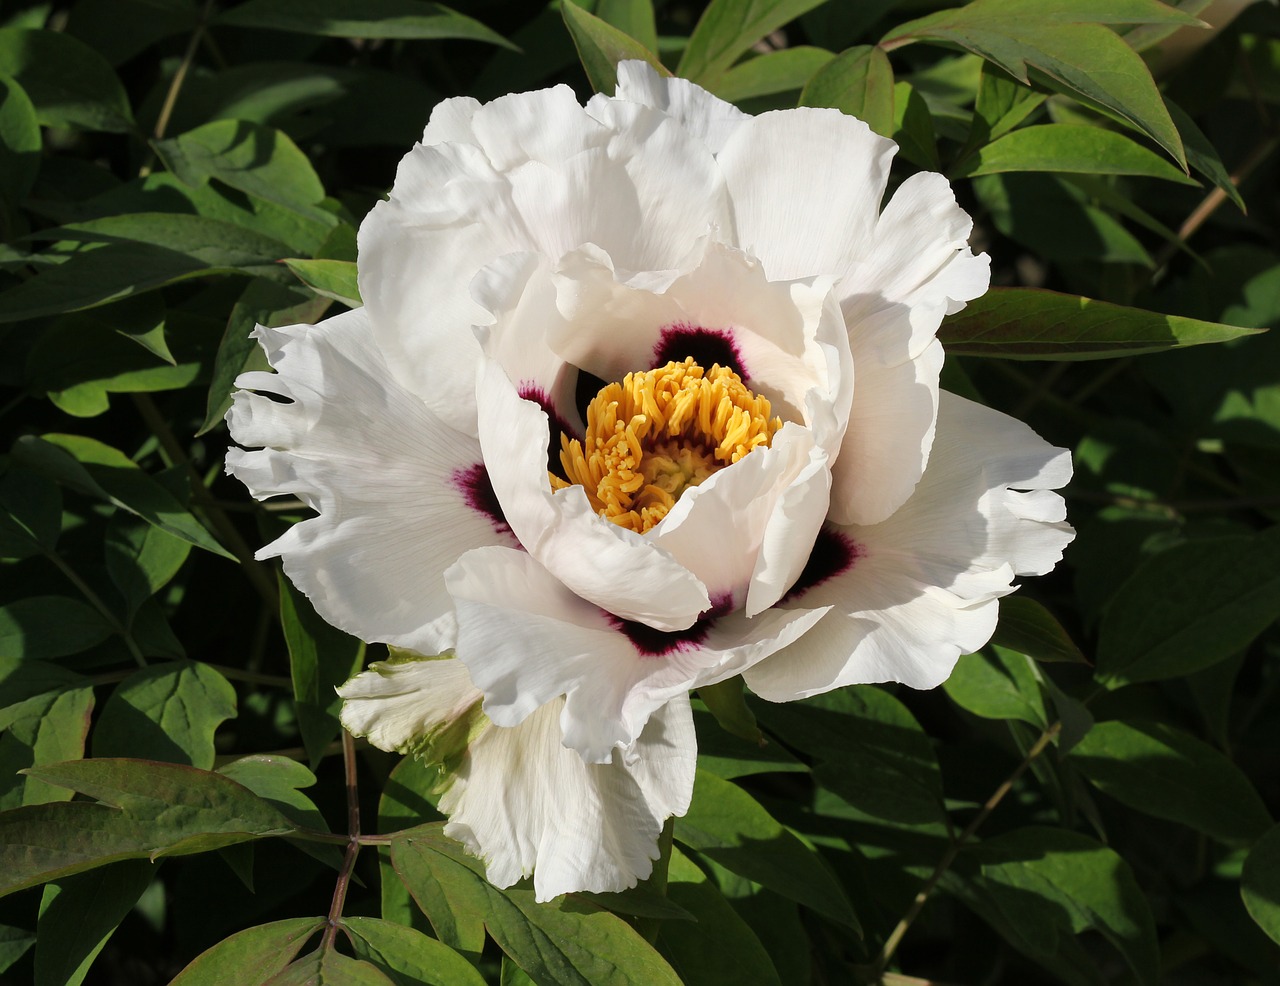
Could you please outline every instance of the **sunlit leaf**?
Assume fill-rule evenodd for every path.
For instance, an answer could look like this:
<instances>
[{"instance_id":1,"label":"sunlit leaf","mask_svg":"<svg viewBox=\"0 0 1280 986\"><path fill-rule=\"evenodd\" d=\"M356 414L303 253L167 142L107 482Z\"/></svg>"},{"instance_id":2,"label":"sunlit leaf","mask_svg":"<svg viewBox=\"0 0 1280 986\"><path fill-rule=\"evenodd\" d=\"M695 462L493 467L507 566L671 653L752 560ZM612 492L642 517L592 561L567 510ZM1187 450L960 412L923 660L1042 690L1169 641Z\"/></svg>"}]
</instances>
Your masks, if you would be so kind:
<instances>
[{"instance_id":1,"label":"sunlit leaf","mask_svg":"<svg viewBox=\"0 0 1280 986\"><path fill-rule=\"evenodd\" d=\"M35 958L35 986L79 986L94 960L119 924L133 907L154 876L156 865L144 860L125 860L49 884L44 889L37 925L38 942Z\"/></svg>"},{"instance_id":2,"label":"sunlit leaf","mask_svg":"<svg viewBox=\"0 0 1280 986\"><path fill-rule=\"evenodd\" d=\"M676 74L715 92L719 81L736 60L761 38L820 4L823 0L712 0L699 19L681 58Z\"/></svg>"},{"instance_id":3,"label":"sunlit leaf","mask_svg":"<svg viewBox=\"0 0 1280 986\"><path fill-rule=\"evenodd\" d=\"M1009 359L1088 360L1155 352L1181 347L1214 343L1256 334L1259 330L1208 322L1181 316L1166 315L1041 289L1023 288L992 288L982 297L968 303L962 311L945 319L938 335L951 355L991 356Z\"/></svg>"},{"instance_id":4,"label":"sunlit leaf","mask_svg":"<svg viewBox=\"0 0 1280 986\"><path fill-rule=\"evenodd\" d=\"M654 53L634 38L571 2L564 2L560 9L592 87L598 92L612 94L617 80L616 66L621 60L636 59L646 61L662 75L670 74Z\"/></svg>"},{"instance_id":5,"label":"sunlit leaf","mask_svg":"<svg viewBox=\"0 0 1280 986\"><path fill-rule=\"evenodd\" d=\"M871 46L859 46L845 51L824 66L808 80L800 97L800 105L836 108L867 123L873 131L883 136L891 136L895 128L894 96L895 89L893 72L887 57L881 49Z\"/></svg>"},{"instance_id":6,"label":"sunlit leaf","mask_svg":"<svg viewBox=\"0 0 1280 986\"><path fill-rule=\"evenodd\" d=\"M240 931L206 950L189 963L169 986L261 986L286 967L303 947L324 924L323 917L285 919Z\"/></svg>"},{"instance_id":7,"label":"sunlit leaf","mask_svg":"<svg viewBox=\"0 0 1280 986\"><path fill-rule=\"evenodd\" d=\"M214 735L219 725L236 714L236 693L230 683L214 669L200 662L178 661L153 666L137 671L116 686L103 706L94 730L92 744L93 755L98 758L132 756L211 769L215 760Z\"/></svg>"}]
</instances>

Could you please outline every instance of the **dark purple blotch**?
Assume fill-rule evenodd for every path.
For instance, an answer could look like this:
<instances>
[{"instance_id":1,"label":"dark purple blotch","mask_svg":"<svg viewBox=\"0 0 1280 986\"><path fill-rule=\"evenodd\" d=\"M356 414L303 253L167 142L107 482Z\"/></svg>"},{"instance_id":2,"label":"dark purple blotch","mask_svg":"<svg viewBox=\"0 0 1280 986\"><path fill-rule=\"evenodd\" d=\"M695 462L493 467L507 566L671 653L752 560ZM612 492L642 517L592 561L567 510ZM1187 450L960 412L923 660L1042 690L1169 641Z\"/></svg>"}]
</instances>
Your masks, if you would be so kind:
<instances>
[{"instance_id":1,"label":"dark purple blotch","mask_svg":"<svg viewBox=\"0 0 1280 986\"><path fill-rule=\"evenodd\" d=\"M653 368L663 367L669 362L681 362L688 357L693 357L697 364L707 370L715 364L731 369L746 383L750 378L744 367L740 352L729 330L704 328L683 323L674 323L661 329L661 336L653 351Z\"/></svg>"},{"instance_id":2,"label":"dark purple blotch","mask_svg":"<svg viewBox=\"0 0 1280 986\"><path fill-rule=\"evenodd\" d=\"M548 471L562 478L566 478L560 459L562 434L571 438L579 437L558 412L547 391L531 381L522 381L517 390L518 395L523 399L537 404L547 416L549 425Z\"/></svg>"},{"instance_id":3,"label":"dark purple blotch","mask_svg":"<svg viewBox=\"0 0 1280 986\"><path fill-rule=\"evenodd\" d=\"M781 602L793 602L812 589L849 570L864 553L864 548L845 534L824 526L818 533L805 566L797 580L782 598Z\"/></svg>"},{"instance_id":4,"label":"dark purple blotch","mask_svg":"<svg viewBox=\"0 0 1280 986\"><path fill-rule=\"evenodd\" d=\"M695 650L703 643L717 619L729 613L732 608L732 597L728 594L713 599L711 608L703 612L689 628L677 631L660 631L637 621L624 620L611 614L606 614L613 627L627 637L640 655L646 657L659 657Z\"/></svg>"},{"instance_id":5,"label":"dark purple blotch","mask_svg":"<svg viewBox=\"0 0 1280 986\"><path fill-rule=\"evenodd\" d=\"M478 463L469 467L455 470L451 477L455 486L462 494L465 501L469 507L488 518L496 531L514 538L514 534L506 520L484 463Z\"/></svg>"}]
</instances>

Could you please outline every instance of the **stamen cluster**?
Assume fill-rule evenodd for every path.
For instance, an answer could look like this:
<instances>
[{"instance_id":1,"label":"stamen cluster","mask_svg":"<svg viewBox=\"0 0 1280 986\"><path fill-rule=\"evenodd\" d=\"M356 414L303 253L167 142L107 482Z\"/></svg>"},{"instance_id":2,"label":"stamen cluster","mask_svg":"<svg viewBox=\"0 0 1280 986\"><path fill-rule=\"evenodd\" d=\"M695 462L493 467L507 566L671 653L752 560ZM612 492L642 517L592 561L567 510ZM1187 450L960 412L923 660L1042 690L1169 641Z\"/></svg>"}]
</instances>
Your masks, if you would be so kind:
<instances>
[{"instance_id":1,"label":"stamen cluster","mask_svg":"<svg viewBox=\"0 0 1280 986\"><path fill-rule=\"evenodd\" d=\"M587 407L585 440L563 438L560 458L566 479L551 474L552 488L581 484L596 512L612 522L642 534L655 526L667 515L684 489L698 485L719 469L736 462L758 447L768 447L782 420L771 416L771 402L749 390L734 370L715 364L706 371L691 357L649 371L629 373L622 381L605 385Z\"/></svg>"}]
</instances>

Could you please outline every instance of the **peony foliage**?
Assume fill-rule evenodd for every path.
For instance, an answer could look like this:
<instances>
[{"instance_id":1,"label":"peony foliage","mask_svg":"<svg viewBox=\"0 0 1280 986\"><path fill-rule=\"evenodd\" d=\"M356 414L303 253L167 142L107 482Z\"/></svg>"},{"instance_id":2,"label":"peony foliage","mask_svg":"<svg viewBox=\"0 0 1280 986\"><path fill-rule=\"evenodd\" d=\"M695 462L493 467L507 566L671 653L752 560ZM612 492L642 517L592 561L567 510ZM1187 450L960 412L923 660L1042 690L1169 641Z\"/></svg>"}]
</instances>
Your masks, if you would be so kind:
<instances>
[{"instance_id":1,"label":"peony foliage","mask_svg":"<svg viewBox=\"0 0 1280 986\"><path fill-rule=\"evenodd\" d=\"M1272 982L1280 949L1280 791L1275 786L1279 359L1267 328L1280 316L1274 116L1280 21L1273 4L1074 0L455 3L414 0L73 0L0 11L0 314L7 429L0 471L0 977L9 982L537 984Z\"/></svg>"}]
</instances>

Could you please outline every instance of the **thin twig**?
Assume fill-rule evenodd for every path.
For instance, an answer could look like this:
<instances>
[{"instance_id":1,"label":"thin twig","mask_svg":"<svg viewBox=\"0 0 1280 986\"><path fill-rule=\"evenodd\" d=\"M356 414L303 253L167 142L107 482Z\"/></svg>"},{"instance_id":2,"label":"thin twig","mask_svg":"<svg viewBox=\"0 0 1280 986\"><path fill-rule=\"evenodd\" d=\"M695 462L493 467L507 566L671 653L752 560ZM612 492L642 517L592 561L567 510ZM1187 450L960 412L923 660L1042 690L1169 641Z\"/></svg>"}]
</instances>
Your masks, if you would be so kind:
<instances>
[{"instance_id":1,"label":"thin twig","mask_svg":"<svg viewBox=\"0 0 1280 986\"><path fill-rule=\"evenodd\" d=\"M82 594L91 605L98 611L114 632L121 636L131 655L140 667L144 668L148 666L148 662L128 629L98 595L56 552L44 551L45 555Z\"/></svg>"},{"instance_id":2,"label":"thin twig","mask_svg":"<svg viewBox=\"0 0 1280 986\"><path fill-rule=\"evenodd\" d=\"M1061 730L1061 722L1057 721L1047 727L1019 764L994 792L960 835L950 846L916 896L908 909L886 940L874 966L879 982L885 982L884 971L906 932L917 917L943 877L948 871L963 847L1009 792L1021 776L1049 745Z\"/></svg>"},{"instance_id":3,"label":"thin twig","mask_svg":"<svg viewBox=\"0 0 1280 986\"><path fill-rule=\"evenodd\" d=\"M342 736L343 754L346 782L348 817L348 842L341 869L337 878L321 946L325 951L332 948L340 925L343 908L350 880L361 845L360 830L360 814L358 796L355 745L350 733L344 729Z\"/></svg>"},{"instance_id":4,"label":"thin twig","mask_svg":"<svg viewBox=\"0 0 1280 986\"><path fill-rule=\"evenodd\" d=\"M1227 194L1221 187L1215 187L1205 197L1177 230L1177 243L1166 244L1156 258L1156 272L1164 269L1172 257L1227 199ZM1251 175L1280 145L1280 136L1272 132L1263 138L1253 149L1236 171L1229 176L1232 185L1237 187Z\"/></svg>"},{"instance_id":5,"label":"thin twig","mask_svg":"<svg viewBox=\"0 0 1280 986\"><path fill-rule=\"evenodd\" d=\"M158 141L164 137L179 93L194 60L196 51L206 31L208 22L214 8L215 0L207 0L190 39L182 60L172 78L153 131L153 139ZM145 177L150 174L154 151L139 170L139 177Z\"/></svg>"}]
</instances>

